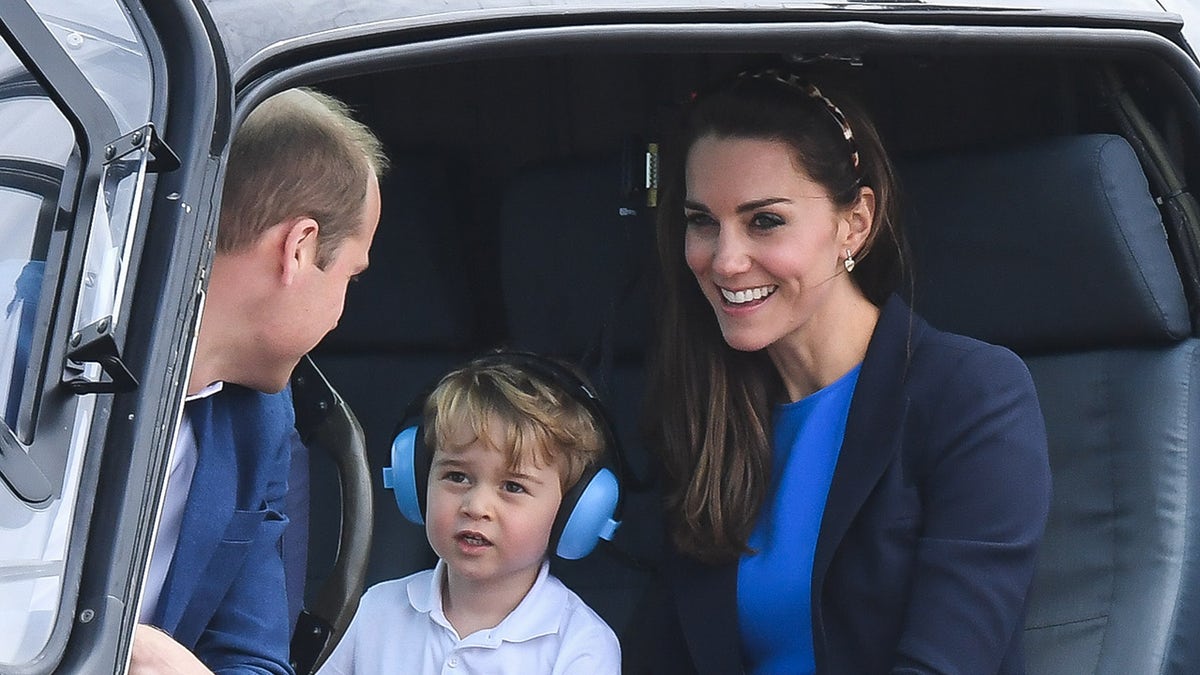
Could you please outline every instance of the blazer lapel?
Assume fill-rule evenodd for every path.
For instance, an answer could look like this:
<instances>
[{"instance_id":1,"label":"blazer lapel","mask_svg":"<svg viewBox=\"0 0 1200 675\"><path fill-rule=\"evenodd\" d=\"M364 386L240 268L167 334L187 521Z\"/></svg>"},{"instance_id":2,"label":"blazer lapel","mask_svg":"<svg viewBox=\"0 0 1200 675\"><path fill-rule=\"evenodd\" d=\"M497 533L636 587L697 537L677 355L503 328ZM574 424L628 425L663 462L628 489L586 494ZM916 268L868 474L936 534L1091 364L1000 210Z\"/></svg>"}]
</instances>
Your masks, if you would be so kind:
<instances>
[{"instance_id":1,"label":"blazer lapel","mask_svg":"<svg viewBox=\"0 0 1200 675\"><path fill-rule=\"evenodd\" d=\"M903 429L908 403L902 392L913 347L920 338L927 325L894 295L884 306L868 348L850 408L845 436L827 498L817 542L813 567L814 616L819 620L818 601L826 572L834 554L857 513L892 460Z\"/></svg>"},{"instance_id":2,"label":"blazer lapel","mask_svg":"<svg viewBox=\"0 0 1200 675\"><path fill-rule=\"evenodd\" d=\"M231 427L221 419L223 408L213 404L218 394L186 403L185 411L189 416L197 441L197 462L181 524L180 536L164 586L158 626L174 632L184 620L185 612L222 537L235 503L235 484L228 474L235 461Z\"/></svg>"}]
</instances>

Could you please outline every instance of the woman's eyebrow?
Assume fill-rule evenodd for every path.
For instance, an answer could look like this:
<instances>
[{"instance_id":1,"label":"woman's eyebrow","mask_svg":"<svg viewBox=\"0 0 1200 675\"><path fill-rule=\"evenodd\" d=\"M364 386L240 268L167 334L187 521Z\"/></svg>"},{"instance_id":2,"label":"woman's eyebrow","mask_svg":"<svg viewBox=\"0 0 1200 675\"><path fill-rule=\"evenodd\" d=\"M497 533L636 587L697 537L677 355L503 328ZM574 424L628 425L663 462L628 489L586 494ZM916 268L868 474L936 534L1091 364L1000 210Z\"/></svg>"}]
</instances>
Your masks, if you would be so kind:
<instances>
[{"instance_id":1,"label":"woman's eyebrow","mask_svg":"<svg viewBox=\"0 0 1200 675\"><path fill-rule=\"evenodd\" d=\"M784 203L792 203L791 199L783 197L769 197L740 204L736 209L736 213L744 213L752 211L775 204ZM706 213L711 213L710 209L701 203L689 200L684 200L684 207L689 210L699 211Z\"/></svg>"},{"instance_id":2,"label":"woman's eyebrow","mask_svg":"<svg viewBox=\"0 0 1200 675\"><path fill-rule=\"evenodd\" d=\"M769 197L740 204L736 209L737 214L744 213L762 208L768 206L781 203L792 203L792 200L784 197Z\"/></svg>"}]
</instances>

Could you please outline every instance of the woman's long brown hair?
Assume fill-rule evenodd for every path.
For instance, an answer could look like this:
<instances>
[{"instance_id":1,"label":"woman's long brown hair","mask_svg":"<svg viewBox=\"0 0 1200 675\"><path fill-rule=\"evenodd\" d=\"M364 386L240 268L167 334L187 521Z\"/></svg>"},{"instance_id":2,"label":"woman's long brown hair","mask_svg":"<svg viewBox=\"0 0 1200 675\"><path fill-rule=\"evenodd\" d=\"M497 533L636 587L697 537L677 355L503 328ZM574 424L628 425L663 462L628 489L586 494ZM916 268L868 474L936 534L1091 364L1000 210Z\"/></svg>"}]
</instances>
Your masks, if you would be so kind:
<instances>
[{"instance_id":1,"label":"woman's long brown hair","mask_svg":"<svg viewBox=\"0 0 1200 675\"><path fill-rule=\"evenodd\" d=\"M900 283L903 244L894 226L893 171L872 123L843 95L820 88L843 111L853 131L861 167L853 166L851 150L824 102L787 83L766 78L740 76L688 104L678 138L665 149L663 202L659 211L658 246L661 273L657 341L650 368L649 405L650 435L664 470L664 496L672 542L682 553L707 562L730 561L748 551L747 543L770 486L773 406L785 400L782 382L765 352L740 352L727 346L710 306L684 260L684 164L691 145L702 136L780 140L794 148L796 162L843 207L860 198L859 184L876 191L876 215L871 239L859 254L853 278L868 299L879 306Z\"/></svg>"}]
</instances>

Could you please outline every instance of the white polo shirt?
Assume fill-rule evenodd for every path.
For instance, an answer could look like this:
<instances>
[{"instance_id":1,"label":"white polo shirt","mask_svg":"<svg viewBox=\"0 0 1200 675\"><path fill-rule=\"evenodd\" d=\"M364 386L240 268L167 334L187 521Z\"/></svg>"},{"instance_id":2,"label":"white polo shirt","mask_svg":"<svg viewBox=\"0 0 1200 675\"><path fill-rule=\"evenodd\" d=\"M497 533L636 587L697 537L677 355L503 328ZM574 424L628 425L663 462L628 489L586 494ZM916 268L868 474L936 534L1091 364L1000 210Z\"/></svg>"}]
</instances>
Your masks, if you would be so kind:
<instances>
[{"instance_id":1,"label":"white polo shirt","mask_svg":"<svg viewBox=\"0 0 1200 675\"><path fill-rule=\"evenodd\" d=\"M520 604L497 626L460 638L443 613L441 589L447 566L440 559L435 568L375 585L366 592L346 633L317 675L367 675L400 673L460 675L465 673L495 675L607 675L620 673L620 647L614 632L578 596L550 574L548 562L543 563L535 583Z\"/></svg>"}]
</instances>

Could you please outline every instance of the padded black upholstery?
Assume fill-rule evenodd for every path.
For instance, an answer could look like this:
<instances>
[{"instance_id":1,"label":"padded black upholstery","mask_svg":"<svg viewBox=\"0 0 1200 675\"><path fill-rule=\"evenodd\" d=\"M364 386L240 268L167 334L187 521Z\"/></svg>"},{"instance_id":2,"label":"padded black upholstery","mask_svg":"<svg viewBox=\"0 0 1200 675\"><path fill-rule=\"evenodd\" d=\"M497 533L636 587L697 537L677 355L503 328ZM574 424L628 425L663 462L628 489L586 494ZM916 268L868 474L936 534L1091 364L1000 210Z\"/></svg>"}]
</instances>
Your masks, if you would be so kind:
<instances>
[{"instance_id":1,"label":"padded black upholstery","mask_svg":"<svg viewBox=\"0 0 1200 675\"><path fill-rule=\"evenodd\" d=\"M576 363L587 356L589 374L616 420L621 438L636 463L646 458L638 450L638 421L644 384L643 365L650 327L650 268L653 258L653 210L644 205L644 196L632 187L632 159L616 156L592 160L567 160L522 171L512 180L500 211L500 259L510 346L558 356Z\"/></svg>"},{"instance_id":2,"label":"padded black upholstery","mask_svg":"<svg viewBox=\"0 0 1200 675\"><path fill-rule=\"evenodd\" d=\"M579 356L596 342L605 322L620 319L612 334L614 350L623 356L638 357L644 352L649 322L648 280L645 273L653 251L653 218L642 194L632 187L630 160L617 156L595 160L568 160L532 168L517 175L510 185L501 208L501 265L510 336L519 347L537 351Z\"/></svg>"},{"instance_id":3,"label":"padded black upholstery","mask_svg":"<svg viewBox=\"0 0 1200 675\"><path fill-rule=\"evenodd\" d=\"M435 561L422 527L408 523L397 509L392 492L383 488L381 470L390 464L390 439L408 403L449 368L464 360L472 352L475 333L472 292L467 280L463 242L465 216L457 210L455 163L449 155L398 151L381 185L382 217L370 253L371 267L349 290L344 314L337 328L319 346L315 361L358 417L365 434L374 485L375 530L367 584L431 567ZM318 560L332 560L336 543L336 514L314 512L310 552ZM337 503L337 491L318 480L330 474L329 467L314 467L313 475L315 503ZM323 573L319 566L309 577Z\"/></svg>"},{"instance_id":4,"label":"padded black upholstery","mask_svg":"<svg viewBox=\"0 0 1200 675\"><path fill-rule=\"evenodd\" d=\"M644 386L644 356L650 327L649 268L653 254L653 215L630 177L640 164L616 156L594 160L566 160L522 171L512 180L501 207L500 225L502 285L511 346L561 357L577 364L586 355L589 374L613 418L627 459L636 472L644 472L649 458L639 438L639 422ZM554 572L619 632L623 627L648 576L610 555L602 547L581 561L554 561ZM624 522L615 539L627 550L648 548L658 529L652 525L657 498L625 491Z\"/></svg>"},{"instance_id":5,"label":"padded black upholstery","mask_svg":"<svg viewBox=\"0 0 1200 675\"><path fill-rule=\"evenodd\" d=\"M909 203L905 225L913 247L916 306L934 325L1010 346L1024 357L1035 379L1047 422L1054 490L1051 514L1026 618L1026 648L1029 673L1192 673L1200 655L1200 597L1197 593L1200 553L1200 439L1191 422L1200 418L1200 341L1190 336L1186 303L1160 217L1134 153L1124 139L1107 134L1051 139L1026 147L990 153L915 161L900 166L903 192Z\"/></svg>"},{"instance_id":6,"label":"padded black upholstery","mask_svg":"<svg viewBox=\"0 0 1200 675\"><path fill-rule=\"evenodd\" d=\"M1167 245L1159 214L1137 160L1127 142L1114 135L1093 135L1056 139L1009 151L915 162L901 174L902 192L912 204L908 233L912 244L919 303L926 315L951 320L957 330L1014 348L1021 353L1167 344L1189 335L1189 320L1179 276Z\"/></svg>"}]
</instances>

